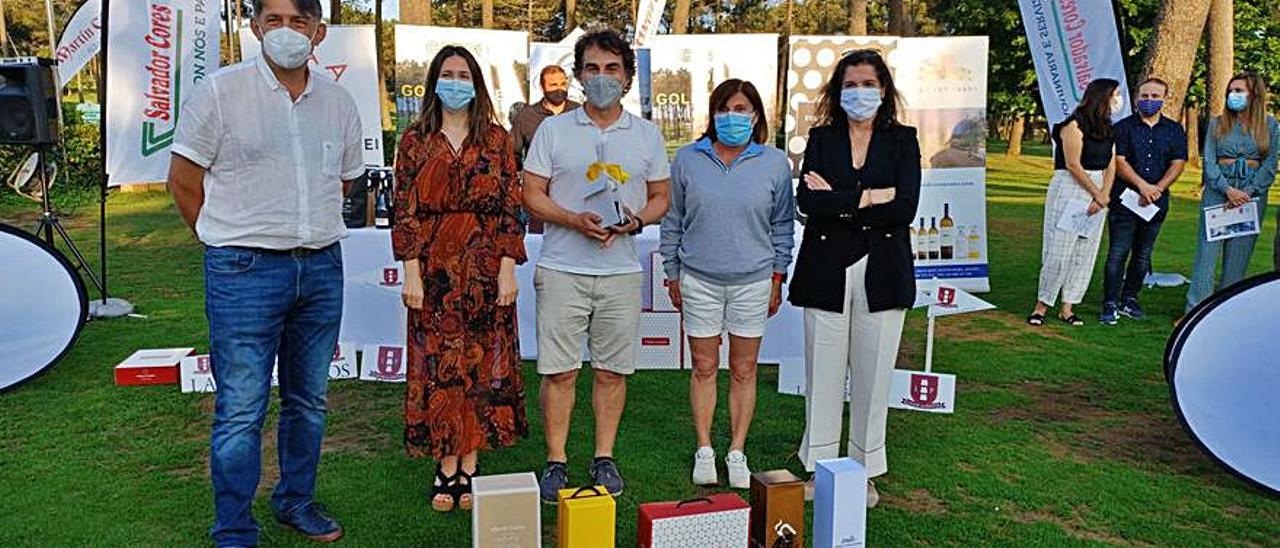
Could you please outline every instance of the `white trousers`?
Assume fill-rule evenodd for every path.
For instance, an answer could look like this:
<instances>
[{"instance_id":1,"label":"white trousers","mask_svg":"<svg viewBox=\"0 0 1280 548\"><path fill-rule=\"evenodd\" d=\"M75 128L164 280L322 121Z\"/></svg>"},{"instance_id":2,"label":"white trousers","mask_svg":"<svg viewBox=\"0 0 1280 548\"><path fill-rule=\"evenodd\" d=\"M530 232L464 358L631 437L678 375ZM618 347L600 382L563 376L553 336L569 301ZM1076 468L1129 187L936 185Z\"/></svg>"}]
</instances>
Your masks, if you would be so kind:
<instances>
[{"instance_id":1,"label":"white trousers","mask_svg":"<svg viewBox=\"0 0 1280 548\"><path fill-rule=\"evenodd\" d=\"M1039 278L1038 299L1049 306L1054 306L1060 293L1064 302L1074 305L1082 302L1091 280L1103 231L1103 222L1096 223L1089 235L1083 237L1075 233L1059 229L1058 224L1062 216L1067 213L1067 207L1071 201L1079 199L1092 200L1091 195L1082 188L1067 170L1057 170L1051 179L1046 200L1043 226L1042 265ZM1088 171L1089 176L1097 187L1102 187L1103 171ZM1106 211L1096 213L1105 219Z\"/></svg>"},{"instance_id":2,"label":"white trousers","mask_svg":"<svg viewBox=\"0 0 1280 548\"><path fill-rule=\"evenodd\" d=\"M867 302L865 280L867 257L847 268L843 314L808 308L804 310L806 353L806 429L798 454L807 471L814 472L817 460L838 458L847 377L849 381L849 436L846 455L865 465L869 477L881 476L888 471L885 449L885 430L888 411L887 400L897 356L906 310L899 309L870 313Z\"/></svg>"}]
</instances>

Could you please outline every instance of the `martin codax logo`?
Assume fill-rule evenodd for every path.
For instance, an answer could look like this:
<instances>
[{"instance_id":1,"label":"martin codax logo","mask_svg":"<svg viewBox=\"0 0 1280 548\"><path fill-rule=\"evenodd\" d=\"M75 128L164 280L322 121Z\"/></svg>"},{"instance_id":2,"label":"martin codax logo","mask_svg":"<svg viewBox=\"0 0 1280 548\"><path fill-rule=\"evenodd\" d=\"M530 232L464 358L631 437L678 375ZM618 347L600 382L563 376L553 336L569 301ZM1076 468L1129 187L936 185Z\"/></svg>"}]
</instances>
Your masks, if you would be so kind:
<instances>
[{"instance_id":1,"label":"martin codax logo","mask_svg":"<svg viewBox=\"0 0 1280 548\"><path fill-rule=\"evenodd\" d=\"M181 87L183 32L183 12L167 4L154 3L149 6L149 30L143 40L149 48L149 58L145 67L148 84L145 88L141 144L141 152L144 157L149 157L168 148L172 145L176 128Z\"/></svg>"}]
</instances>

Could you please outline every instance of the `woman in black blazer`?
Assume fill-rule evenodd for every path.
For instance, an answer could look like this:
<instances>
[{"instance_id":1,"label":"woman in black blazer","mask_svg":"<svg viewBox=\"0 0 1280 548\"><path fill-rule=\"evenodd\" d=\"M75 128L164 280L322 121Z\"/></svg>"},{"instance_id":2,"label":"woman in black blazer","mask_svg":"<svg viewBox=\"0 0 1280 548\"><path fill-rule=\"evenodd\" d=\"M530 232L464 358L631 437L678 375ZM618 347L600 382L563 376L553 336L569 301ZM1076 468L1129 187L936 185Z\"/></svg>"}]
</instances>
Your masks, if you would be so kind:
<instances>
[{"instance_id":1,"label":"woman in black blazer","mask_svg":"<svg viewBox=\"0 0 1280 548\"><path fill-rule=\"evenodd\" d=\"M847 455L865 464L869 479L886 473L885 434L888 394L906 311L914 304L916 291L909 227L915 215L920 191L921 165L916 130L897 122L899 98L888 68L878 52L861 49L847 54L837 65L818 105L819 125L810 131L797 196L799 211L808 217L789 293L790 303L805 309L807 425L798 456L812 473L818 460L838 457L846 373L850 378L850 419ZM873 482L868 482L868 507L874 506L879 498Z\"/></svg>"}]
</instances>

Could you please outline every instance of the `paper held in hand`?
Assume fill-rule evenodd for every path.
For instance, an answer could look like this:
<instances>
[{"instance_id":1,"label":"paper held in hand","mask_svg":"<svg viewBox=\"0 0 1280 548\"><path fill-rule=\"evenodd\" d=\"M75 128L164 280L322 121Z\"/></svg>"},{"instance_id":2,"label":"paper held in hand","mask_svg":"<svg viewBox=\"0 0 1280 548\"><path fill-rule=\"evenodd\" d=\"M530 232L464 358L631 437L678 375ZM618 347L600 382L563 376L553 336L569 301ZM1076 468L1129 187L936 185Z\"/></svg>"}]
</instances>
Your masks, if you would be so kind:
<instances>
[{"instance_id":1,"label":"paper held in hand","mask_svg":"<svg viewBox=\"0 0 1280 548\"><path fill-rule=\"evenodd\" d=\"M1205 220L1206 241L1212 242L1250 235L1256 235L1260 233L1258 203L1256 199L1248 202L1237 208L1228 208L1226 204L1204 208Z\"/></svg>"},{"instance_id":2,"label":"paper held in hand","mask_svg":"<svg viewBox=\"0 0 1280 548\"><path fill-rule=\"evenodd\" d=\"M1081 237L1088 237L1103 221L1105 217L1101 211L1093 215L1089 215L1088 210L1092 200L1082 198L1069 201L1055 228L1073 233Z\"/></svg>"},{"instance_id":3,"label":"paper held in hand","mask_svg":"<svg viewBox=\"0 0 1280 548\"><path fill-rule=\"evenodd\" d=\"M1141 205L1141 196L1131 188L1127 188L1120 196L1121 204L1139 216L1145 221L1151 221L1154 216L1159 213L1160 208L1154 204Z\"/></svg>"}]
</instances>

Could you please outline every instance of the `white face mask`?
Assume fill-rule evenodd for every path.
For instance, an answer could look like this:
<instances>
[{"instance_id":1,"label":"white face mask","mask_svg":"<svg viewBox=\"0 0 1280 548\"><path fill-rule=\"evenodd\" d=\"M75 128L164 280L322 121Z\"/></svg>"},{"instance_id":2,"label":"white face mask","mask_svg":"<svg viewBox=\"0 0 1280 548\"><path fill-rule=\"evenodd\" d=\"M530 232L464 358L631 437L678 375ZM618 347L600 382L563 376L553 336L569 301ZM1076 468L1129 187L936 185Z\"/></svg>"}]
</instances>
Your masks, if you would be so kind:
<instances>
[{"instance_id":1,"label":"white face mask","mask_svg":"<svg viewBox=\"0 0 1280 548\"><path fill-rule=\"evenodd\" d=\"M282 27L264 33L262 42L264 54L282 68L287 69L294 69L304 66L312 55L312 39L294 29Z\"/></svg>"}]
</instances>

